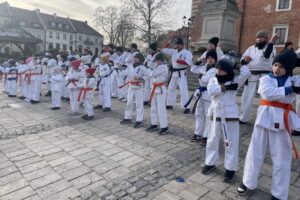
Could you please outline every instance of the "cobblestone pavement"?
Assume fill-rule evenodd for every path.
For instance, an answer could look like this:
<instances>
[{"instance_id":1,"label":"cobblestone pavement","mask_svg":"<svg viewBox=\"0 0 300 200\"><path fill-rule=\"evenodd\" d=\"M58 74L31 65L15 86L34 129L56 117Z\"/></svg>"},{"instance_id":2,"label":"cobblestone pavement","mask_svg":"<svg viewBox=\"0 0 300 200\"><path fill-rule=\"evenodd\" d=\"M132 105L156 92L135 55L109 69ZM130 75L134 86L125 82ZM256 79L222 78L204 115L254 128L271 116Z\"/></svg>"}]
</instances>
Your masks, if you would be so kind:
<instances>
[{"instance_id":1,"label":"cobblestone pavement","mask_svg":"<svg viewBox=\"0 0 300 200\"><path fill-rule=\"evenodd\" d=\"M224 171L222 161L216 172L206 176L202 175L200 171L204 161L205 149L198 144L190 143L189 138L193 135L194 123L194 118L192 114L184 115L178 107L168 113L171 133L165 136L160 136L155 133L149 133L144 130L150 123L149 106L145 110L145 123L144 128L135 129L130 125L120 125L125 104L113 99L113 111L109 113L95 111L95 120L87 122L79 117L68 117L69 105L64 101L61 111L50 111L50 98L42 97L42 103L35 105L16 99L9 99L6 94L0 92L0 200L10 200L22 199L30 200L45 199L49 200L68 199L103 199L107 200L120 199L125 200L138 199L185 200L208 199L268 199L271 179L271 160L268 156L262 168L259 188L248 196L244 197L237 196L235 191L241 179L244 159L251 134L253 124L241 125L240 154L240 168L235 184L225 184L222 179ZM300 190L299 161L293 161L292 177L290 189L290 200L300 199ZM183 177L186 181L182 183L175 182L177 177ZM300 138L295 138L296 143L300 146Z\"/></svg>"}]
</instances>

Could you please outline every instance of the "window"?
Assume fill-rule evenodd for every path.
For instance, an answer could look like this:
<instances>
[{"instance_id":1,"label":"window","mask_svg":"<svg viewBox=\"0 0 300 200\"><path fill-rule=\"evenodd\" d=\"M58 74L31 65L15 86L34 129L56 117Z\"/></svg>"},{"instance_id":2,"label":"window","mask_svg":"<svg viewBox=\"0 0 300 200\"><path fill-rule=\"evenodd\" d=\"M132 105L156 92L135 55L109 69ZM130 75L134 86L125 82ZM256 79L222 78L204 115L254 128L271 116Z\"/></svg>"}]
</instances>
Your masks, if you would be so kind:
<instances>
[{"instance_id":1,"label":"window","mask_svg":"<svg viewBox=\"0 0 300 200\"><path fill-rule=\"evenodd\" d=\"M49 32L49 38L53 38L53 33L51 32Z\"/></svg>"},{"instance_id":2,"label":"window","mask_svg":"<svg viewBox=\"0 0 300 200\"><path fill-rule=\"evenodd\" d=\"M26 25L26 22L22 21L21 22L20 20L19 25L24 26Z\"/></svg>"},{"instance_id":3,"label":"window","mask_svg":"<svg viewBox=\"0 0 300 200\"><path fill-rule=\"evenodd\" d=\"M74 40L73 39L73 35L70 35L70 41Z\"/></svg>"},{"instance_id":4,"label":"window","mask_svg":"<svg viewBox=\"0 0 300 200\"><path fill-rule=\"evenodd\" d=\"M65 27L68 31L69 29L69 25L65 25Z\"/></svg>"},{"instance_id":5,"label":"window","mask_svg":"<svg viewBox=\"0 0 300 200\"><path fill-rule=\"evenodd\" d=\"M60 33L57 32L56 37L56 39L60 39Z\"/></svg>"},{"instance_id":6,"label":"window","mask_svg":"<svg viewBox=\"0 0 300 200\"><path fill-rule=\"evenodd\" d=\"M31 24L33 25L33 27L39 28L41 26L39 24L35 23Z\"/></svg>"},{"instance_id":7,"label":"window","mask_svg":"<svg viewBox=\"0 0 300 200\"><path fill-rule=\"evenodd\" d=\"M56 43L56 49L60 49L60 44L58 43Z\"/></svg>"},{"instance_id":8,"label":"window","mask_svg":"<svg viewBox=\"0 0 300 200\"><path fill-rule=\"evenodd\" d=\"M80 42L82 40L82 36L81 36L78 37Z\"/></svg>"},{"instance_id":9,"label":"window","mask_svg":"<svg viewBox=\"0 0 300 200\"><path fill-rule=\"evenodd\" d=\"M288 30L289 26L287 25L274 25L273 28L273 34L277 33L279 35L279 39L276 41L275 45L279 46L283 46L286 41L287 41L288 35Z\"/></svg>"},{"instance_id":10,"label":"window","mask_svg":"<svg viewBox=\"0 0 300 200\"><path fill-rule=\"evenodd\" d=\"M65 34L63 34L63 39L66 40L67 39L67 35Z\"/></svg>"},{"instance_id":11,"label":"window","mask_svg":"<svg viewBox=\"0 0 300 200\"><path fill-rule=\"evenodd\" d=\"M60 22L58 25L59 28L62 28L63 26Z\"/></svg>"},{"instance_id":12,"label":"window","mask_svg":"<svg viewBox=\"0 0 300 200\"><path fill-rule=\"evenodd\" d=\"M51 26L54 27L56 26L55 22L51 22Z\"/></svg>"},{"instance_id":13,"label":"window","mask_svg":"<svg viewBox=\"0 0 300 200\"><path fill-rule=\"evenodd\" d=\"M49 45L48 49L51 50L53 49L53 43L50 42Z\"/></svg>"},{"instance_id":14,"label":"window","mask_svg":"<svg viewBox=\"0 0 300 200\"><path fill-rule=\"evenodd\" d=\"M291 10L291 8L292 0L277 0L276 5L276 11L286 11Z\"/></svg>"},{"instance_id":15,"label":"window","mask_svg":"<svg viewBox=\"0 0 300 200\"><path fill-rule=\"evenodd\" d=\"M63 44L63 49L66 50L67 50L67 45L65 44Z\"/></svg>"}]
</instances>

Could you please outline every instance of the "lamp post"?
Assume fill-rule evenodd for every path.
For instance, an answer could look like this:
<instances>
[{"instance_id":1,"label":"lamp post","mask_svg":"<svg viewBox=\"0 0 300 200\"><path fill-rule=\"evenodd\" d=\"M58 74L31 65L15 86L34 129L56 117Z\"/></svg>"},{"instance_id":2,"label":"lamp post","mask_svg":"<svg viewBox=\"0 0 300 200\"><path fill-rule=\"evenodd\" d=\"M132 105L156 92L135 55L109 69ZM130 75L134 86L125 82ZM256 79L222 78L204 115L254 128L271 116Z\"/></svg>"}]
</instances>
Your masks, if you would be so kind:
<instances>
[{"instance_id":1,"label":"lamp post","mask_svg":"<svg viewBox=\"0 0 300 200\"><path fill-rule=\"evenodd\" d=\"M183 21L184 25L187 25L187 35L186 33L187 37L186 35L187 39L186 37L187 41L187 50L189 47L189 41L190 33L190 29L194 22L195 18L195 16L193 16L189 18L188 19L185 15L183 18Z\"/></svg>"}]
</instances>

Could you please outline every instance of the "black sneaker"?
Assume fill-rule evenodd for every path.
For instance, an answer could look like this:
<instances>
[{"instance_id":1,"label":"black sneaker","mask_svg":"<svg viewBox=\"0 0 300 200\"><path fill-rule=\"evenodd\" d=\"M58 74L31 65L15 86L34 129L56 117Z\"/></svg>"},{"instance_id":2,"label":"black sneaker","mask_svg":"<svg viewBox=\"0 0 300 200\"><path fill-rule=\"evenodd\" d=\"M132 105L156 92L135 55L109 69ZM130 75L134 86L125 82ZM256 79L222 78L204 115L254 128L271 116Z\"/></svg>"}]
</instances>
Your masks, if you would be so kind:
<instances>
[{"instance_id":1,"label":"black sneaker","mask_svg":"<svg viewBox=\"0 0 300 200\"><path fill-rule=\"evenodd\" d=\"M300 131L298 131L294 130L293 132L292 130L292 136L300 136Z\"/></svg>"},{"instance_id":2,"label":"black sneaker","mask_svg":"<svg viewBox=\"0 0 300 200\"><path fill-rule=\"evenodd\" d=\"M16 95L8 95L8 97L12 98L16 97Z\"/></svg>"},{"instance_id":3,"label":"black sneaker","mask_svg":"<svg viewBox=\"0 0 300 200\"><path fill-rule=\"evenodd\" d=\"M52 107L51 110L59 110L61 108L59 107Z\"/></svg>"},{"instance_id":4,"label":"black sneaker","mask_svg":"<svg viewBox=\"0 0 300 200\"><path fill-rule=\"evenodd\" d=\"M208 174L212 172L212 171L216 169L215 165L211 166L205 165L202 169L202 173L204 174Z\"/></svg>"},{"instance_id":5,"label":"black sneaker","mask_svg":"<svg viewBox=\"0 0 300 200\"><path fill-rule=\"evenodd\" d=\"M168 127L167 126L166 128L162 128L159 133L159 135L165 135L170 132L169 131Z\"/></svg>"},{"instance_id":6,"label":"black sneaker","mask_svg":"<svg viewBox=\"0 0 300 200\"><path fill-rule=\"evenodd\" d=\"M93 108L95 109L102 109L104 107L102 105L98 105Z\"/></svg>"},{"instance_id":7,"label":"black sneaker","mask_svg":"<svg viewBox=\"0 0 300 200\"><path fill-rule=\"evenodd\" d=\"M99 91L99 88L97 88L93 91Z\"/></svg>"},{"instance_id":8,"label":"black sneaker","mask_svg":"<svg viewBox=\"0 0 300 200\"><path fill-rule=\"evenodd\" d=\"M70 101L70 98L66 97L65 99L66 101Z\"/></svg>"},{"instance_id":9,"label":"black sneaker","mask_svg":"<svg viewBox=\"0 0 300 200\"><path fill-rule=\"evenodd\" d=\"M30 100L31 105L32 104L36 104L41 102L40 101Z\"/></svg>"},{"instance_id":10,"label":"black sneaker","mask_svg":"<svg viewBox=\"0 0 300 200\"><path fill-rule=\"evenodd\" d=\"M204 138L201 138L200 142L199 142L201 146L206 146L207 144L207 137L202 137Z\"/></svg>"},{"instance_id":11,"label":"black sneaker","mask_svg":"<svg viewBox=\"0 0 300 200\"><path fill-rule=\"evenodd\" d=\"M119 123L122 124L128 124L132 123L130 119L124 119Z\"/></svg>"},{"instance_id":12,"label":"black sneaker","mask_svg":"<svg viewBox=\"0 0 300 200\"><path fill-rule=\"evenodd\" d=\"M48 91L46 95L45 93L45 97L50 97L52 95L51 91Z\"/></svg>"},{"instance_id":13,"label":"black sneaker","mask_svg":"<svg viewBox=\"0 0 300 200\"><path fill-rule=\"evenodd\" d=\"M242 122L244 121L239 120L239 123L242 124L247 124L247 122Z\"/></svg>"},{"instance_id":14,"label":"black sneaker","mask_svg":"<svg viewBox=\"0 0 300 200\"><path fill-rule=\"evenodd\" d=\"M235 171L226 170L225 174L224 175L224 182L228 183L232 183L233 182L234 174L235 176Z\"/></svg>"},{"instance_id":15,"label":"black sneaker","mask_svg":"<svg viewBox=\"0 0 300 200\"><path fill-rule=\"evenodd\" d=\"M240 195L244 195L247 194L247 193L249 189L242 183L237 189L237 193Z\"/></svg>"},{"instance_id":16,"label":"black sneaker","mask_svg":"<svg viewBox=\"0 0 300 200\"><path fill-rule=\"evenodd\" d=\"M142 122L137 122L134 124L134 128L138 128L142 127Z\"/></svg>"},{"instance_id":17,"label":"black sneaker","mask_svg":"<svg viewBox=\"0 0 300 200\"><path fill-rule=\"evenodd\" d=\"M83 119L87 120L93 120L94 118L94 116L87 116L87 117Z\"/></svg>"},{"instance_id":18,"label":"black sneaker","mask_svg":"<svg viewBox=\"0 0 300 200\"><path fill-rule=\"evenodd\" d=\"M190 113L190 109L185 109L183 113L185 114L189 114Z\"/></svg>"},{"instance_id":19,"label":"black sneaker","mask_svg":"<svg viewBox=\"0 0 300 200\"><path fill-rule=\"evenodd\" d=\"M157 131L158 130L158 126L156 125L151 125L150 127L145 130L148 132Z\"/></svg>"},{"instance_id":20,"label":"black sneaker","mask_svg":"<svg viewBox=\"0 0 300 200\"><path fill-rule=\"evenodd\" d=\"M89 116L85 115L84 115L83 114L82 119L85 119Z\"/></svg>"},{"instance_id":21,"label":"black sneaker","mask_svg":"<svg viewBox=\"0 0 300 200\"><path fill-rule=\"evenodd\" d=\"M271 198L271 200L280 200L280 199L275 197L275 196L272 195Z\"/></svg>"},{"instance_id":22,"label":"black sneaker","mask_svg":"<svg viewBox=\"0 0 300 200\"><path fill-rule=\"evenodd\" d=\"M193 142L199 142L201 138L202 137L194 134L190 141Z\"/></svg>"},{"instance_id":23,"label":"black sneaker","mask_svg":"<svg viewBox=\"0 0 300 200\"><path fill-rule=\"evenodd\" d=\"M166 108L168 110L173 109L173 106L171 106L167 105Z\"/></svg>"},{"instance_id":24,"label":"black sneaker","mask_svg":"<svg viewBox=\"0 0 300 200\"><path fill-rule=\"evenodd\" d=\"M103 109L103 112L110 112L111 110L112 109L107 107Z\"/></svg>"},{"instance_id":25,"label":"black sneaker","mask_svg":"<svg viewBox=\"0 0 300 200\"><path fill-rule=\"evenodd\" d=\"M27 97L21 96L18 98L22 100L26 98Z\"/></svg>"},{"instance_id":26,"label":"black sneaker","mask_svg":"<svg viewBox=\"0 0 300 200\"><path fill-rule=\"evenodd\" d=\"M144 106L149 105L150 105L149 102L150 101L144 101Z\"/></svg>"}]
</instances>

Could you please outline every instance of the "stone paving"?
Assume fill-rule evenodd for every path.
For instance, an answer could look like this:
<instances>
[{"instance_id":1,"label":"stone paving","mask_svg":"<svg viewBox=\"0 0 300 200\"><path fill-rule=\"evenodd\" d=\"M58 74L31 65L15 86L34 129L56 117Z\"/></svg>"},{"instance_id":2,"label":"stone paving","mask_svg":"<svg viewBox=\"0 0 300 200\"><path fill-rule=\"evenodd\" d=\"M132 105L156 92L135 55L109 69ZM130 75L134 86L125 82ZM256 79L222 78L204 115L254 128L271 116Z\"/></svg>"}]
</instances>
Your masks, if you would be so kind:
<instances>
[{"instance_id":1,"label":"stone paving","mask_svg":"<svg viewBox=\"0 0 300 200\"><path fill-rule=\"evenodd\" d=\"M45 199L49 200L66 199L103 199L107 200L120 199L124 200L141 199L179 200L216 199L270 199L271 167L271 161L268 155L262 168L259 188L248 196L242 197L236 195L235 191L241 179L244 159L251 135L253 123L241 126L240 151L240 168L234 184L225 184L222 179L224 171L221 161L216 172L206 176L201 174L200 170L204 163L205 149L198 144L191 143L189 140L193 133L194 125L194 118L192 114L184 115L178 107L168 113L169 120L170 134L162 136L144 131L150 121L149 106L145 110L145 128L134 129L131 125L120 125L125 104L114 99L112 113L95 112L95 120L86 122L80 117L68 117L69 107L68 102L63 102L62 109L58 111L50 110L50 98L42 97L42 103L34 105L15 98L10 100L5 93L0 93L0 200L8 200L24 199L29 200ZM293 200L300 199L300 190L299 161L293 161L291 186L290 187L289 199ZM185 183L176 182L177 177L185 177ZM298 148L300 144L300 138L295 138ZM223 148L221 147L221 153L223 156ZM255 112L252 117L254 121Z\"/></svg>"}]
</instances>

